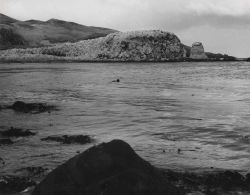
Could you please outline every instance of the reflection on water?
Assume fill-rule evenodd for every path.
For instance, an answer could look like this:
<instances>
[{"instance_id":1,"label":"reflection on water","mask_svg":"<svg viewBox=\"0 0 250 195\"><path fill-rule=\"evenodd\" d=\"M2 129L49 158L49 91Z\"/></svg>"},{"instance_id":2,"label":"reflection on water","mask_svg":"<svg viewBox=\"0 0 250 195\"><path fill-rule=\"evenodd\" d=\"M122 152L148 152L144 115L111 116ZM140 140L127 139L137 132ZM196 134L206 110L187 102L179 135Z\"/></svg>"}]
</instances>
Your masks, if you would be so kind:
<instances>
[{"instance_id":1,"label":"reflection on water","mask_svg":"<svg viewBox=\"0 0 250 195\"><path fill-rule=\"evenodd\" d=\"M27 128L37 132L37 136L26 138L18 138L13 146L0 146L0 155L6 162L6 166L1 168L0 173L13 172L19 168L29 166L43 166L49 168L53 168L76 154L77 151L83 151L92 145L64 145L57 143L40 141L40 138L50 135L63 134L86 134L94 136L96 140L94 144L115 139L123 139L132 145L141 156L160 167L176 169L196 169L200 170L212 167L245 170L250 169L250 119L250 63L231 63L144 63L80 64L0 64L0 96L1 104L11 104L18 99L28 102L44 102L59 106L60 111L38 114L22 114L7 110L0 111L0 125L2 129L12 126ZM111 81L120 77L120 83L112 83Z\"/></svg>"}]
</instances>

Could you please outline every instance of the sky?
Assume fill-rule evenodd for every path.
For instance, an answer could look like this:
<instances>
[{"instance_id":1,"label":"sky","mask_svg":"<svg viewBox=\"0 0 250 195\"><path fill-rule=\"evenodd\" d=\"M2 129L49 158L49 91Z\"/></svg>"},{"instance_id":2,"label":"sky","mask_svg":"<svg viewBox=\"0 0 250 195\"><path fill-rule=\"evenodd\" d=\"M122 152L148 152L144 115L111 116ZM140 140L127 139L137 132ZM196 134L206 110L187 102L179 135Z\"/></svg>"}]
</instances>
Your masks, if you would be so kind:
<instances>
[{"instance_id":1,"label":"sky","mask_svg":"<svg viewBox=\"0 0 250 195\"><path fill-rule=\"evenodd\" d=\"M158 29L175 33L184 44L190 45L194 42L198 41L203 43L206 51L217 53L223 53L240 57L250 57L250 0L0 0L0 13L7 15L16 19L23 20L36 19L45 21L49 19L53 18L76 22L84 25L105 27L115 29L121 31L148 30Z\"/></svg>"}]
</instances>

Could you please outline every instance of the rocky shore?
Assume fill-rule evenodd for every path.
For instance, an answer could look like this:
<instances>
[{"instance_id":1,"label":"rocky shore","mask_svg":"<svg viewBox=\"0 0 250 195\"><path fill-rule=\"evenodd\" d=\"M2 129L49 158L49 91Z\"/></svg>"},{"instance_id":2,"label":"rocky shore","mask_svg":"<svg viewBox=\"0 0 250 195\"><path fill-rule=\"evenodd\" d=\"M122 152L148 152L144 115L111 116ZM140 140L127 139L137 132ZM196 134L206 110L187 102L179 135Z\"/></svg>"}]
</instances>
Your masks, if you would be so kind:
<instances>
[{"instance_id":1,"label":"rocky shore","mask_svg":"<svg viewBox=\"0 0 250 195\"><path fill-rule=\"evenodd\" d=\"M136 154L134 150L126 143L120 140L113 140L113 141L95 146L80 154L72 158L52 171L41 183L37 185L32 195L79 194L138 194L167 194L171 195L192 194L226 194L235 193L239 191L244 192L250 192L250 174L244 176L234 171L222 171L215 173L200 174L186 173L179 173L168 170L161 170L156 168Z\"/></svg>"},{"instance_id":2,"label":"rocky shore","mask_svg":"<svg viewBox=\"0 0 250 195\"><path fill-rule=\"evenodd\" d=\"M26 194L39 195L51 195L62 194L66 195L75 194L101 194L105 195L116 194L133 195L131 194L160 195L182 195L186 194L193 195L210 195L245 194L250 194L250 174L243 175L235 171L225 170L203 173L177 172L170 170L164 170L156 168L136 154L134 150L125 142L121 140L113 140L113 141L94 146L70 159L52 171L38 184L32 178L40 175L44 175L47 170L40 167L29 167L21 170L26 173L23 177L7 176L0 177L0 194L14 194L21 191Z\"/></svg>"}]
</instances>

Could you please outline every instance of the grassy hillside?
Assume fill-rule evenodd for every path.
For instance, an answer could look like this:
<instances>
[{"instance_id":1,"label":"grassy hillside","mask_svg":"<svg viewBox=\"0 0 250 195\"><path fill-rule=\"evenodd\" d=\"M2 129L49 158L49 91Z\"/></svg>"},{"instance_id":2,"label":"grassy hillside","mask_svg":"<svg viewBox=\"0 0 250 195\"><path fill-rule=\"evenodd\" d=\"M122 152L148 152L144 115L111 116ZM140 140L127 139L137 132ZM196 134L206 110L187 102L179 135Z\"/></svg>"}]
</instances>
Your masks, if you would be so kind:
<instances>
[{"instance_id":1,"label":"grassy hillside","mask_svg":"<svg viewBox=\"0 0 250 195\"><path fill-rule=\"evenodd\" d=\"M51 45L55 43L70 42L76 42L82 40L91 39L105 36L116 31L111 29L104 28L98 27L86 26L71 22L64 21L55 19L51 19L45 22L37 20L19 21L11 18L0 13L0 49L18 48L21 47L25 48L30 47L38 47L42 46Z\"/></svg>"}]
</instances>

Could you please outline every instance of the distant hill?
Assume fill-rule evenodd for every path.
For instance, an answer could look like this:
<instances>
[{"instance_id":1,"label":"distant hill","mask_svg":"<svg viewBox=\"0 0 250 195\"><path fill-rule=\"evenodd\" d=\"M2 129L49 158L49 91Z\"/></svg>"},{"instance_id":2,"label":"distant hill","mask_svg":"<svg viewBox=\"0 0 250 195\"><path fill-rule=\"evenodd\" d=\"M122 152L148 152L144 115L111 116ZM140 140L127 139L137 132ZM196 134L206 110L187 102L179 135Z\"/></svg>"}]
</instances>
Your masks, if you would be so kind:
<instances>
[{"instance_id":1,"label":"distant hill","mask_svg":"<svg viewBox=\"0 0 250 195\"><path fill-rule=\"evenodd\" d=\"M81 25L73 22L69 22L55 19L51 19L47 21L31 20L25 21L21 21L14 19L0 13L0 49L21 48L33 47L37 47L49 45L56 43L69 42L76 42L82 40L92 39L94 38L103 37L109 34L118 31L114 30L105 28Z\"/></svg>"},{"instance_id":2,"label":"distant hill","mask_svg":"<svg viewBox=\"0 0 250 195\"><path fill-rule=\"evenodd\" d=\"M0 13L0 24L8 24L13 23L18 21L14 19Z\"/></svg>"}]
</instances>

